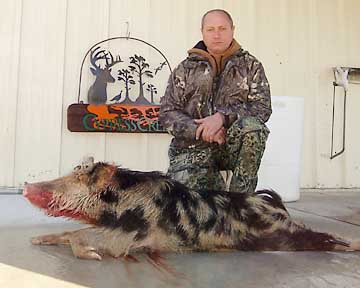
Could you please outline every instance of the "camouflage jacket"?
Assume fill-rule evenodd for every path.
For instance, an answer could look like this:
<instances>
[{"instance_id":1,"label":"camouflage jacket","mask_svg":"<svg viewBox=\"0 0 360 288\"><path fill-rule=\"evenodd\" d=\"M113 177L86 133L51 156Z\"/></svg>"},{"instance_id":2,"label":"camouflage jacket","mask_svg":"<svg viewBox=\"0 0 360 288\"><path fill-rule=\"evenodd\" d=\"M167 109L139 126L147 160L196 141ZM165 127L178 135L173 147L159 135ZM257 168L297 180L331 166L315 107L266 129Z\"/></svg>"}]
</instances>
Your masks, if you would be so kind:
<instances>
[{"instance_id":1,"label":"camouflage jacket","mask_svg":"<svg viewBox=\"0 0 360 288\"><path fill-rule=\"evenodd\" d=\"M269 118L272 112L271 107L270 88L261 63L247 51L243 50L237 42L233 39L229 55L224 55L219 62L206 51L206 47L202 40L189 52L189 56L179 64L170 76L165 94L161 99L161 106L159 119L164 128L175 137L173 144L179 147L185 147L196 144L195 136L198 125L194 123L194 119L200 119L218 112L226 116L229 126L241 116L254 116L265 123Z\"/></svg>"}]
</instances>

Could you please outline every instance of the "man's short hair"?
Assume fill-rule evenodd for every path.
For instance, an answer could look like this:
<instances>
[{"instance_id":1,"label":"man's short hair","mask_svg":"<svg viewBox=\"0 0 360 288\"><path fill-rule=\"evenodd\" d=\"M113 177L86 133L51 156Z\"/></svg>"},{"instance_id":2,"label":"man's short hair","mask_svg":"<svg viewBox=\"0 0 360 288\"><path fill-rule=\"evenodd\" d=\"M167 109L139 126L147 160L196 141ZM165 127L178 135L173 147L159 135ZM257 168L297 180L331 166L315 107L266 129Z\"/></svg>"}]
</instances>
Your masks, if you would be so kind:
<instances>
[{"instance_id":1,"label":"man's short hair","mask_svg":"<svg viewBox=\"0 0 360 288\"><path fill-rule=\"evenodd\" d=\"M231 25L232 28L233 26L233 21L231 15L226 11L222 9L214 9L207 11L203 16L201 22L201 29L203 29L204 25L204 21L206 16L211 13L214 12L219 12L224 14L228 19Z\"/></svg>"}]
</instances>

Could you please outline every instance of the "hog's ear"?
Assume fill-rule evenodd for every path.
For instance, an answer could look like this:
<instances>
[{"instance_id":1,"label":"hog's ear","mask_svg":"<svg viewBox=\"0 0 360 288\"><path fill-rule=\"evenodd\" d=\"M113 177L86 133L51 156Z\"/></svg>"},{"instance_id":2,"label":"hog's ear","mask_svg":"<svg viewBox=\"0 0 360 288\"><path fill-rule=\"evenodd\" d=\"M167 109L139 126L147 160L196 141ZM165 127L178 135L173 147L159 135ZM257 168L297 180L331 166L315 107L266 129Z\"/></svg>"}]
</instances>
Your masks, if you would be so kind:
<instances>
[{"instance_id":1,"label":"hog's ear","mask_svg":"<svg viewBox=\"0 0 360 288\"><path fill-rule=\"evenodd\" d=\"M85 157L82 162L81 167L82 170L86 172L91 171L94 166L94 158L92 157Z\"/></svg>"}]
</instances>

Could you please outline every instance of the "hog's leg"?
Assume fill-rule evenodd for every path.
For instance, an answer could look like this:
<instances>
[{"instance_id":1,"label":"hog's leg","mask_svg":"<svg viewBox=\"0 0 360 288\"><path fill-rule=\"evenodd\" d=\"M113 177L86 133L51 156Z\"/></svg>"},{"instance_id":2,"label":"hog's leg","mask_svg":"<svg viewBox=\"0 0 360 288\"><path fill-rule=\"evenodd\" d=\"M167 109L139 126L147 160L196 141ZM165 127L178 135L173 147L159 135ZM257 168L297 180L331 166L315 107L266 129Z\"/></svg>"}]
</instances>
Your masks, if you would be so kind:
<instances>
[{"instance_id":1,"label":"hog's leg","mask_svg":"<svg viewBox=\"0 0 360 288\"><path fill-rule=\"evenodd\" d=\"M74 255L79 258L100 260L102 259L101 255L107 254L116 258L124 256L128 258L132 257L130 254L134 252L143 251L144 249L148 249L152 250L152 248L154 241L148 237L138 241L136 239L137 231L131 232L126 232L121 229L112 229L101 227L90 227L70 232L66 232L59 234L53 234L41 236L32 239L32 244L43 245L48 245L67 244L71 246Z\"/></svg>"},{"instance_id":2,"label":"hog's leg","mask_svg":"<svg viewBox=\"0 0 360 288\"><path fill-rule=\"evenodd\" d=\"M177 247L177 240L172 238L165 234L154 233L150 230L147 236L141 239L138 238L138 231L136 230L128 232L120 228L113 229L104 227L97 227L95 226L70 232L66 232L59 234L55 234L40 236L32 239L32 244L43 245L47 245L66 244L70 245L75 256L84 259L93 259L100 260L102 259L101 255L106 254L116 258L121 257L125 257L125 259L136 259L130 254L140 252L151 252L156 251L160 252L179 251L185 251L186 249Z\"/></svg>"},{"instance_id":3,"label":"hog's leg","mask_svg":"<svg viewBox=\"0 0 360 288\"><path fill-rule=\"evenodd\" d=\"M57 234L51 234L35 237L31 239L32 244L37 245L70 245L75 256L79 258L86 259L90 259L101 260L102 258L98 252L98 248L89 244L90 243L97 242L91 239L92 232L95 228L91 227L70 232L66 232Z\"/></svg>"},{"instance_id":4,"label":"hog's leg","mask_svg":"<svg viewBox=\"0 0 360 288\"><path fill-rule=\"evenodd\" d=\"M70 241L72 250L74 255L79 258L83 259L98 260L102 260L99 249L93 246L89 245L88 245L82 241L81 236L80 238L76 236L72 237Z\"/></svg>"},{"instance_id":5,"label":"hog's leg","mask_svg":"<svg viewBox=\"0 0 360 288\"><path fill-rule=\"evenodd\" d=\"M63 245L70 244L69 240L69 236L73 233L71 232L62 232L64 233L52 234L45 235L34 237L31 239L31 243L35 245L58 245L62 244Z\"/></svg>"}]
</instances>

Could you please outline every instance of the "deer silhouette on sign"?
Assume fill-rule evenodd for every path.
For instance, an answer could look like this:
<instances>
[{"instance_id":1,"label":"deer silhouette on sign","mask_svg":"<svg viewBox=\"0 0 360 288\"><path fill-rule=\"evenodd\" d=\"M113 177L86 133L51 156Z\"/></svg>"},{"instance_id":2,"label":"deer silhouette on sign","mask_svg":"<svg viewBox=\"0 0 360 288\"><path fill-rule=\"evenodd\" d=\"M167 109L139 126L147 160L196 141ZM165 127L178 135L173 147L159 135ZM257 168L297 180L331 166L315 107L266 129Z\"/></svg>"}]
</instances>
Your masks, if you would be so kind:
<instances>
[{"instance_id":1,"label":"deer silhouette on sign","mask_svg":"<svg viewBox=\"0 0 360 288\"><path fill-rule=\"evenodd\" d=\"M115 78L111 74L111 67L118 63L123 62L118 54L115 59L111 53L104 50L99 50L100 46L91 51L90 56L90 61L92 65L90 69L92 73L96 78L94 82L89 89L88 94L88 103L97 105L100 104L105 104L107 101L107 83L115 83ZM96 62L102 59L106 61L105 68L101 68L100 64L96 64Z\"/></svg>"}]
</instances>

